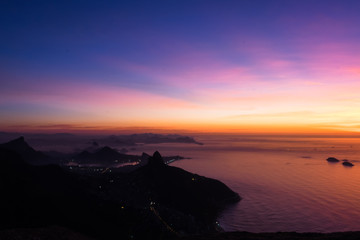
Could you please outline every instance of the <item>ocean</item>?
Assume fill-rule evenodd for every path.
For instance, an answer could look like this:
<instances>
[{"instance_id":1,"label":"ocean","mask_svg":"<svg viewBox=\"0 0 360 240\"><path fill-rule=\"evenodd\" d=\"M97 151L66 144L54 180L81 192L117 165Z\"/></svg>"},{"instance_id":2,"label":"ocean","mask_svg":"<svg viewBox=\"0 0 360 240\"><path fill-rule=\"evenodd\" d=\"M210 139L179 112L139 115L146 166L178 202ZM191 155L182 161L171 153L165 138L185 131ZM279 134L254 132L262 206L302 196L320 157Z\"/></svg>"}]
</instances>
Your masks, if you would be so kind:
<instances>
[{"instance_id":1,"label":"ocean","mask_svg":"<svg viewBox=\"0 0 360 240\"><path fill-rule=\"evenodd\" d=\"M324 137L268 136L202 135L194 136L196 140L204 143L204 145L186 144L163 144L138 146L131 154L151 153L157 150L163 155L179 155L192 158L173 162L171 165L176 166L197 174L217 179L223 182L243 198L240 202L227 207L222 213L218 220L225 231L274 232L280 231L317 232L360 231L360 138L340 137L336 138ZM353 163L355 167L346 167L340 163L329 163L325 160L329 157L335 157L341 160L346 159Z\"/></svg>"}]
</instances>

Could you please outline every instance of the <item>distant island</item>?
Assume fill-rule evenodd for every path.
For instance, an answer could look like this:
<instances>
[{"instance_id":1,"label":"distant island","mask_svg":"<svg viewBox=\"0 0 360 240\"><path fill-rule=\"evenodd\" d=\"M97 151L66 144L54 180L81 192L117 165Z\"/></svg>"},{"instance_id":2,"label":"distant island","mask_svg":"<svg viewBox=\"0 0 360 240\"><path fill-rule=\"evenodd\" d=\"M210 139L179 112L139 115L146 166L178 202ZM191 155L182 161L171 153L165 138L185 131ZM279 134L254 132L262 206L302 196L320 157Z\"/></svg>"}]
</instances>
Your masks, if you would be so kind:
<instances>
[{"instance_id":1,"label":"distant island","mask_svg":"<svg viewBox=\"0 0 360 240\"><path fill-rule=\"evenodd\" d=\"M203 145L203 143L196 141L193 137L176 134L162 134L148 133L124 135L81 135L66 133L45 134L31 133L0 132L0 142L6 142L24 136L31 145L38 149L46 151L74 152L87 147L90 151L95 148L107 146L115 148L119 148L121 152L125 153L128 151L127 147L134 148L142 145L149 144L178 143Z\"/></svg>"},{"instance_id":2,"label":"distant island","mask_svg":"<svg viewBox=\"0 0 360 240\"><path fill-rule=\"evenodd\" d=\"M353 167L354 165L353 163L346 159L342 160L342 165L348 167ZM336 163L340 162L340 160L334 157L331 157L327 158L327 161L331 163Z\"/></svg>"},{"instance_id":3,"label":"distant island","mask_svg":"<svg viewBox=\"0 0 360 240\"><path fill-rule=\"evenodd\" d=\"M198 142L193 138L192 137L175 134L165 134L167 135L161 134L146 133L142 134L120 135L112 135L106 138L104 138L98 139L99 142L108 143L122 143L130 145L143 144L148 144L169 143L187 143L192 144L203 145L203 143Z\"/></svg>"}]
</instances>

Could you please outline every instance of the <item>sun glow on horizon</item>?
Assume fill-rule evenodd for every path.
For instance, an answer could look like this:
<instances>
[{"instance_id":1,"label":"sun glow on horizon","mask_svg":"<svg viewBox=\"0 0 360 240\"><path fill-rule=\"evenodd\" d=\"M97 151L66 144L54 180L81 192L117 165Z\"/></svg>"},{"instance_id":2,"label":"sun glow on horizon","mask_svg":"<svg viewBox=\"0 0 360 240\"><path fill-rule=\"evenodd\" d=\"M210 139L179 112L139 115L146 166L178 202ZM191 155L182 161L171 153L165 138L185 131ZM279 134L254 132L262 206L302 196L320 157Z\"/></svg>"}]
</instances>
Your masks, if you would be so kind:
<instances>
[{"instance_id":1,"label":"sun glow on horizon","mask_svg":"<svg viewBox=\"0 0 360 240\"><path fill-rule=\"evenodd\" d=\"M360 4L355 2L319 1L312 3L295 2L291 3L276 0L257 3L232 1L221 4L207 3L197 3L191 8L180 2L163 4L149 4L144 2L145 9L129 3L114 3L111 7L89 1L86 12L78 11L77 4L73 2L73 8L66 6L70 21L59 21L59 9L63 9L63 2L56 3L50 8L45 4L40 4L30 15L25 5L13 7L9 2L0 13L9 23L3 28L8 30L0 41L4 55L0 56L0 131L115 131L123 129L158 129L162 131L227 132L241 132L352 133L359 133L360 81L360 41L358 28Z\"/></svg>"}]
</instances>

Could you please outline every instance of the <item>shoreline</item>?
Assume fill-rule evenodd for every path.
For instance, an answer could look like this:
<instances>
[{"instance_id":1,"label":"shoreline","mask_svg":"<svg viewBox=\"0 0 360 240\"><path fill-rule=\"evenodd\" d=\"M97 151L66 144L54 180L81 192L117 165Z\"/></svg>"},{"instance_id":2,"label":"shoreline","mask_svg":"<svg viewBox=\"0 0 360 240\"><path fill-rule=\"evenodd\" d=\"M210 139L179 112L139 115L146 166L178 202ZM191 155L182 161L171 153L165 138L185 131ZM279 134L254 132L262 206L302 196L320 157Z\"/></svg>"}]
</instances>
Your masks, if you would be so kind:
<instances>
[{"instance_id":1,"label":"shoreline","mask_svg":"<svg viewBox=\"0 0 360 240\"><path fill-rule=\"evenodd\" d=\"M242 232L226 232L215 234L209 234L188 236L176 239L187 240L269 240L267 239L276 240L310 240L308 239L315 240L340 240L344 239L349 240L355 240L360 239L360 231L348 231L344 232L321 233L313 232L300 233L296 232L266 232L262 233ZM172 239L175 240L176 238Z\"/></svg>"},{"instance_id":2,"label":"shoreline","mask_svg":"<svg viewBox=\"0 0 360 240\"><path fill-rule=\"evenodd\" d=\"M196 235L183 236L179 237L167 238L170 240L269 240L267 239L275 240L306 240L310 239L319 240L339 240L343 239L352 240L356 240L360 239L360 231L355 231L337 232L327 233L307 232L303 233L293 232L273 232L255 233L243 231L239 231L235 232L226 232ZM30 228L20 228L0 229L0 239L8 240L23 239L27 239L30 235L33 239L44 240L46 239L61 240L65 239L70 240L94 240L96 239L64 227L55 225L56 226L49 226Z\"/></svg>"}]
</instances>

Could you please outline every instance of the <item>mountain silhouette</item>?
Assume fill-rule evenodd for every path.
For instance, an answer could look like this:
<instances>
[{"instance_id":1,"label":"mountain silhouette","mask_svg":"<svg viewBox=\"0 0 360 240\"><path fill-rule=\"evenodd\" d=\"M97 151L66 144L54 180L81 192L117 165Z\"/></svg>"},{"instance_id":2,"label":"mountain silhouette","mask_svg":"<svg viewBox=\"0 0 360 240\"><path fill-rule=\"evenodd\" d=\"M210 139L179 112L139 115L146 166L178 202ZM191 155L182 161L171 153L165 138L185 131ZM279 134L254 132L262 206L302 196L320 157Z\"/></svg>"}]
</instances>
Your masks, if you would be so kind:
<instances>
[{"instance_id":1,"label":"mountain silhouette","mask_svg":"<svg viewBox=\"0 0 360 240\"><path fill-rule=\"evenodd\" d=\"M97 239L130 239L133 234L138 239L155 239L159 236L167 234L162 225L155 221L156 217L149 210L136 208L129 206L124 207L124 203L118 198L112 198L104 197L104 193L99 187L107 177L102 175L95 177L80 175L67 171L56 165L38 166L27 164L18 153L11 150L0 148L0 190L1 194L0 203L0 231L6 229L31 228L46 228L50 226L61 226L75 232L79 232ZM30 235L25 239L33 239Z\"/></svg>"},{"instance_id":2,"label":"mountain silhouette","mask_svg":"<svg viewBox=\"0 0 360 240\"><path fill-rule=\"evenodd\" d=\"M20 155L23 159L29 163L38 165L39 164L44 164L49 163L50 159L50 157L39 151L34 150L25 140L23 136L13 140L6 143L0 144L0 148L1 148L14 151Z\"/></svg>"},{"instance_id":3,"label":"mountain silhouette","mask_svg":"<svg viewBox=\"0 0 360 240\"><path fill-rule=\"evenodd\" d=\"M203 222L209 222L214 221L217 215L223 208L227 204L237 202L241 200L240 196L220 181L191 173L180 168L166 165L163 160L159 152L155 152L152 157L150 157L147 165L136 170L136 171L129 173L127 182L131 182L132 188L141 193L138 198L145 199L149 199L158 204L188 214L192 215ZM132 191L130 188L128 191Z\"/></svg>"},{"instance_id":4,"label":"mountain silhouette","mask_svg":"<svg viewBox=\"0 0 360 240\"><path fill-rule=\"evenodd\" d=\"M179 168L166 165L160 153L156 152L148 159L147 164L129 173L122 173L115 171L89 175L78 172L69 171L67 167L61 167L57 165L35 166L24 161L21 154L27 153L34 156L38 156L38 152L29 146L22 137L0 146L0 190L1 194L0 203L0 229L22 228L34 228L52 226L59 226L99 239L168 239L179 234L198 234L217 230L214 224L219 212L227 204L239 201L241 197L220 181L208 178L191 173ZM113 149L105 147L93 154L97 157L106 157L111 158L119 154ZM143 159L148 155L143 154Z\"/></svg>"},{"instance_id":5,"label":"mountain silhouette","mask_svg":"<svg viewBox=\"0 0 360 240\"><path fill-rule=\"evenodd\" d=\"M92 163L107 164L124 163L122 162L135 161L140 157L132 155L128 155L120 153L115 149L106 146L99 149L93 153L90 152L85 150L78 154L73 157L74 160L80 163Z\"/></svg>"},{"instance_id":6,"label":"mountain silhouette","mask_svg":"<svg viewBox=\"0 0 360 240\"><path fill-rule=\"evenodd\" d=\"M162 157L158 151L156 151L156 153L155 151L153 155L151 158L150 156L148 161L149 161L147 165L149 165L149 166L157 168L165 166L165 165L164 161Z\"/></svg>"}]
</instances>

